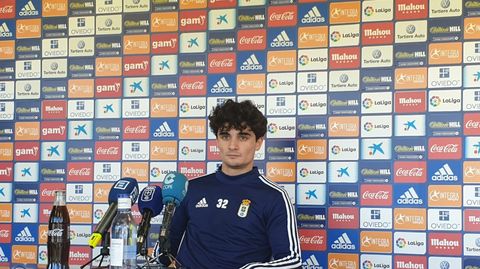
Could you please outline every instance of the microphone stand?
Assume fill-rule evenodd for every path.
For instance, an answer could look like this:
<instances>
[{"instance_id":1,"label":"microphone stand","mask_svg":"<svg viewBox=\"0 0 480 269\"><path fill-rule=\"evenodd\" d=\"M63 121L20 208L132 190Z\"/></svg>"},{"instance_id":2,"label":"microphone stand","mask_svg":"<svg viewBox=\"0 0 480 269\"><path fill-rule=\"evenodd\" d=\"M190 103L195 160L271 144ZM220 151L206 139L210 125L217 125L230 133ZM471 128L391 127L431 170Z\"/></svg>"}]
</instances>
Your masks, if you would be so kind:
<instances>
[{"instance_id":1,"label":"microphone stand","mask_svg":"<svg viewBox=\"0 0 480 269\"><path fill-rule=\"evenodd\" d=\"M159 238L157 242L159 246L159 254L153 259L159 261L160 261L160 257L165 256L169 259L171 263L167 269L173 268L173 269L177 268L181 268L181 264L171 253L171 244L169 238L170 226L172 219L171 217L167 218L166 216L173 216L176 207L174 203L168 203L165 207L164 217L162 223L162 228L160 229ZM173 263L174 267L170 267Z\"/></svg>"},{"instance_id":2,"label":"microphone stand","mask_svg":"<svg viewBox=\"0 0 480 269\"><path fill-rule=\"evenodd\" d=\"M105 257L110 255L109 254L110 238L110 233L107 231L105 231L102 235L102 247L99 254L95 257L93 258L85 264L80 267L82 269L84 268L100 257L101 257L100 261L98 265L97 269L108 269L109 267L108 265L104 266L102 266L102 263Z\"/></svg>"}]
</instances>

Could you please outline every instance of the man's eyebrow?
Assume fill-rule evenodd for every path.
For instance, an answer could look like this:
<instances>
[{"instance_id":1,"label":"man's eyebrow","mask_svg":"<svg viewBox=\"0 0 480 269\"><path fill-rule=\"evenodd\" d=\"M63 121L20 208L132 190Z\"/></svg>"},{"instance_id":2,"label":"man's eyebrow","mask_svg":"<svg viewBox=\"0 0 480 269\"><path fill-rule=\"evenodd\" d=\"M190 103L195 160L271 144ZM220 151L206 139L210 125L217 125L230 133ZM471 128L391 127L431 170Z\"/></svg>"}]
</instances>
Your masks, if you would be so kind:
<instances>
[{"instance_id":1,"label":"man's eyebrow","mask_svg":"<svg viewBox=\"0 0 480 269\"><path fill-rule=\"evenodd\" d=\"M243 131L240 131L239 134L242 135L251 136L251 133Z\"/></svg>"}]
</instances>

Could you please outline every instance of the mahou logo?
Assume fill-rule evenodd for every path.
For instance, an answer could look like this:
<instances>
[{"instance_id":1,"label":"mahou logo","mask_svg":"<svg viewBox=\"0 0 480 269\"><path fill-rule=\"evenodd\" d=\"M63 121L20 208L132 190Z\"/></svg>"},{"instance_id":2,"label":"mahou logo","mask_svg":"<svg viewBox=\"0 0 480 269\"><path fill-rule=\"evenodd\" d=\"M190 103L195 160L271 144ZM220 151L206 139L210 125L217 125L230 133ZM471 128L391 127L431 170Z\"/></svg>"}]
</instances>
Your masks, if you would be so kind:
<instances>
[{"instance_id":1,"label":"mahou logo","mask_svg":"<svg viewBox=\"0 0 480 269\"><path fill-rule=\"evenodd\" d=\"M361 185L361 206L392 206L392 185Z\"/></svg>"},{"instance_id":2,"label":"mahou logo","mask_svg":"<svg viewBox=\"0 0 480 269\"><path fill-rule=\"evenodd\" d=\"M67 102L63 100L45 100L43 101L42 102L42 119L66 119L67 113Z\"/></svg>"},{"instance_id":3,"label":"mahou logo","mask_svg":"<svg viewBox=\"0 0 480 269\"><path fill-rule=\"evenodd\" d=\"M429 233L429 254L434 255L441 255L458 256L462 256L462 250L463 246L462 241L462 235L459 233Z\"/></svg>"},{"instance_id":4,"label":"mahou logo","mask_svg":"<svg viewBox=\"0 0 480 269\"><path fill-rule=\"evenodd\" d=\"M426 182L427 175L426 162L398 162L398 161L394 163L394 183L422 183Z\"/></svg>"},{"instance_id":5,"label":"mahou logo","mask_svg":"<svg viewBox=\"0 0 480 269\"><path fill-rule=\"evenodd\" d=\"M179 163L178 168L179 172L183 174L189 179L195 178L204 175L206 172L206 166L205 162L191 162L185 163L187 162L181 162L183 163Z\"/></svg>"},{"instance_id":6,"label":"mahou logo","mask_svg":"<svg viewBox=\"0 0 480 269\"><path fill-rule=\"evenodd\" d=\"M89 162L70 162L68 163L67 172L67 181L92 181L93 177L93 163Z\"/></svg>"},{"instance_id":7,"label":"mahou logo","mask_svg":"<svg viewBox=\"0 0 480 269\"><path fill-rule=\"evenodd\" d=\"M380 23L367 23L362 25L362 45L372 45L389 44L393 44L393 31L394 33L393 23L389 22L384 22Z\"/></svg>"},{"instance_id":8,"label":"mahou logo","mask_svg":"<svg viewBox=\"0 0 480 269\"><path fill-rule=\"evenodd\" d=\"M242 30L238 31L238 39L237 37L238 43L238 49L239 51L246 50L264 50L266 47L267 42L266 39L266 30L264 29L255 29L253 30Z\"/></svg>"},{"instance_id":9,"label":"mahou logo","mask_svg":"<svg viewBox=\"0 0 480 269\"><path fill-rule=\"evenodd\" d=\"M468 136L473 135L480 135L480 113L466 113L468 114L464 114L464 134Z\"/></svg>"},{"instance_id":10,"label":"mahou logo","mask_svg":"<svg viewBox=\"0 0 480 269\"><path fill-rule=\"evenodd\" d=\"M119 141L101 141L95 143L95 160L100 161L116 161L121 160L121 142Z\"/></svg>"},{"instance_id":11,"label":"mahou logo","mask_svg":"<svg viewBox=\"0 0 480 269\"><path fill-rule=\"evenodd\" d=\"M426 110L426 91L412 91L410 92L395 92L395 113L424 113Z\"/></svg>"},{"instance_id":12,"label":"mahou logo","mask_svg":"<svg viewBox=\"0 0 480 269\"><path fill-rule=\"evenodd\" d=\"M408 256L396 255L394 259L394 269L427 269L427 261L426 256Z\"/></svg>"},{"instance_id":13,"label":"mahou logo","mask_svg":"<svg viewBox=\"0 0 480 269\"><path fill-rule=\"evenodd\" d=\"M208 56L208 63L209 61L208 72L211 73L235 73L236 69L236 54L234 53L210 53Z\"/></svg>"},{"instance_id":14,"label":"mahou logo","mask_svg":"<svg viewBox=\"0 0 480 269\"><path fill-rule=\"evenodd\" d=\"M300 228L299 233L301 249L303 250L312 251L325 251L326 249L326 230L312 229L305 230Z\"/></svg>"},{"instance_id":15,"label":"mahou logo","mask_svg":"<svg viewBox=\"0 0 480 269\"><path fill-rule=\"evenodd\" d=\"M480 210L478 209L465 209L464 214L464 230L467 232L480 232Z\"/></svg>"},{"instance_id":16,"label":"mahou logo","mask_svg":"<svg viewBox=\"0 0 480 269\"><path fill-rule=\"evenodd\" d=\"M329 214L328 221L329 219L328 226L331 229L359 229L359 208L340 208L330 207L328 213Z\"/></svg>"},{"instance_id":17,"label":"mahou logo","mask_svg":"<svg viewBox=\"0 0 480 269\"><path fill-rule=\"evenodd\" d=\"M462 159L462 142L460 137L453 137L451 138L430 138L428 142L429 148L428 159L438 159L442 160L449 159Z\"/></svg>"},{"instance_id":18,"label":"mahou logo","mask_svg":"<svg viewBox=\"0 0 480 269\"><path fill-rule=\"evenodd\" d=\"M330 48L330 62L329 64L331 69L349 69L358 68L360 65L360 47L352 47L350 48Z\"/></svg>"},{"instance_id":19,"label":"mahou logo","mask_svg":"<svg viewBox=\"0 0 480 269\"><path fill-rule=\"evenodd\" d=\"M295 6L287 5L289 6L270 6L268 9L268 26L271 27L277 27L296 26L297 22L298 13L296 4Z\"/></svg>"}]
</instances>

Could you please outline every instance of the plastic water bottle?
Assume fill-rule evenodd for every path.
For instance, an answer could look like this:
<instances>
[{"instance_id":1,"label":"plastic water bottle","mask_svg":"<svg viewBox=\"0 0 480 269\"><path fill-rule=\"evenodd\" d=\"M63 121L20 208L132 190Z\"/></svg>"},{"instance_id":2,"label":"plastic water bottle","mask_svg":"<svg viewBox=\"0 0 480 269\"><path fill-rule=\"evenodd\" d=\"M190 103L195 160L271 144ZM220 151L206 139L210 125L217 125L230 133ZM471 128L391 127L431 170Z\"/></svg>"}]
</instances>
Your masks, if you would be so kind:
<instances>
[{"instance_id":1,"label":"plastic water bottle","mask_svg":"<svg viewBox=\"0 0 480 269\"><path fill-rule=\"evenodd\" d=\"M119 195L117 214L112 223L110 241L110 269L136 269L136 254L137 232L137 225L135 222L131 213L131 204L132 206L131 198L127 195Z\"/></svg>"}]
</instances>

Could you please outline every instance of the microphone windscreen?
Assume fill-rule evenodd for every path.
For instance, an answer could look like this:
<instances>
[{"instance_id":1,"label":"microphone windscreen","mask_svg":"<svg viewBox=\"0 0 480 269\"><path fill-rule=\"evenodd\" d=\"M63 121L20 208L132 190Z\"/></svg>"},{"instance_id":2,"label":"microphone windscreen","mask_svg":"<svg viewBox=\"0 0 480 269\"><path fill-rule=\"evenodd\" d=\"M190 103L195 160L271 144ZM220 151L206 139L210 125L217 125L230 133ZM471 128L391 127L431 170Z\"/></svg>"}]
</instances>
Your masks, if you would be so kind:
<instances>
[{"instance_id":1,"label":"microphone windscreen","mask_svg":"<svg viewBox=\"0 0 480 269\"><path fill-rule=\"evenodd\" d=\"M188 185L188 180L185 175L177 172L170 172L165 176L162 189L163 199L163 203L164 205L170 202L175 203L175 206L178 206L185 196L187 191Z\"/></svg>"},{"instance_id":2,"label":"microphone windscreen","mask_svg":"<svg viewBox=\"0 0 480 269\"><path fill-rule=\"evenodd\" d=\"M111 204L118 201L118 195L121 194L125 194L129 195L132 201L132 205L135 203L138 197L139 191L138 183L137 183L136 179L128 177L124 178L122 178L115 182L115 183L111 188L109 194L108 200L109 204Z\"/></svg>"},{"instance_id":3,"label":"microphone windscreen","mask_svg":"<svg viewBox=\"0 0 480 269\"><path fill-rule=\"evenodd\" d=\"M160 214L163 208L163 204L162 203L163 199L162 194L162 189L158 186L147 186L141 191L138 203L139 211L143 214L145 210L145 209L149 209L153 212L152 217L154 217Z\"/></svg>"}]
</instances>

